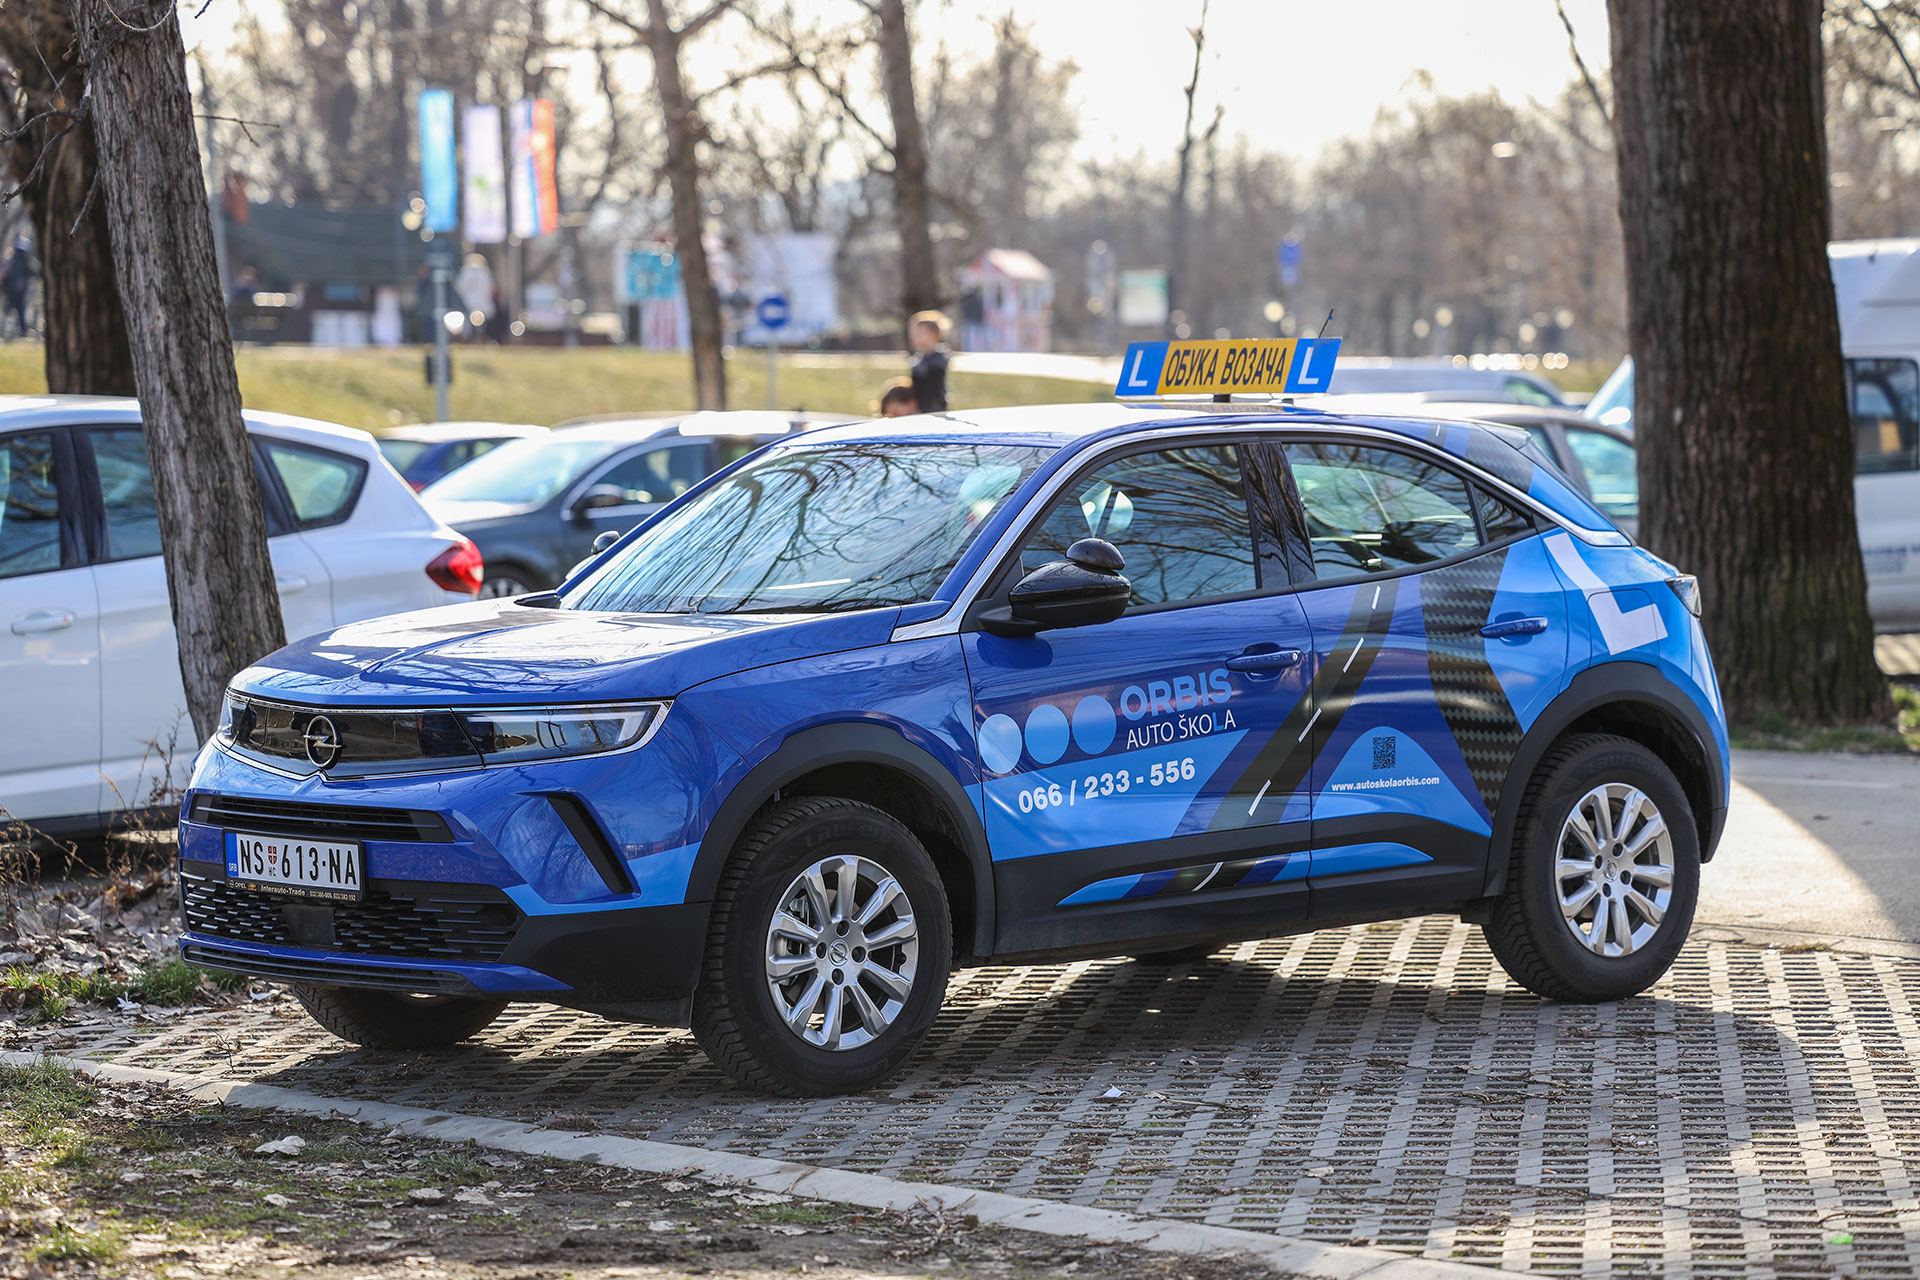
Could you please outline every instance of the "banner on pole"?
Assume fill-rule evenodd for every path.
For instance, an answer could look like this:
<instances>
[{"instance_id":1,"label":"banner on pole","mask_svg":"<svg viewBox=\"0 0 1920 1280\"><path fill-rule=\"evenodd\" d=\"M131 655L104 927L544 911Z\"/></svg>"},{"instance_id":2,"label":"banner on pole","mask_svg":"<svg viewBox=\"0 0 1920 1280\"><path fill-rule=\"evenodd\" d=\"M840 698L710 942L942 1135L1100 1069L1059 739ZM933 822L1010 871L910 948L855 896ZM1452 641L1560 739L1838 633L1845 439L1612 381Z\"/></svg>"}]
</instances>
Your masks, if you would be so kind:
<instances>
[{"instance_id":1,"label":"banner on pole","mask_svg":"<svg viewBox=\"0 0 1920 1280\"><path fill-rule=\"evenodd\" d=\"M463 132L464 150L464 223L467 240L475 244L497 244L506 240L508 229L507 197L500 109L496 106L475 104L466 107Z\"/></svg>"},{"instance_id":2,"label":"banner on pole","mask_svg":"<svg viewBox=\"0 0 1920 1280\"><path fill-rule=\"evenodd\" d=\"M554 115L552 102L545 98L515 101L511 109L512 124L511 139L512 170L510 176L512 234L526 238L552 233L558 226Z\"/></svg>"},{"instance_id":3,"label":"banner on pole","mask_svg":"<svg viewBox=\"0 0 1920 1280\"><path fill-rule=\"evenodd\" d=\"M425 226L436 234L452 232L459 227L453 96L449 90L429 89L421 91L418 97L418 120L422 195L426 205Z\"/></svg>"}]
</instances>

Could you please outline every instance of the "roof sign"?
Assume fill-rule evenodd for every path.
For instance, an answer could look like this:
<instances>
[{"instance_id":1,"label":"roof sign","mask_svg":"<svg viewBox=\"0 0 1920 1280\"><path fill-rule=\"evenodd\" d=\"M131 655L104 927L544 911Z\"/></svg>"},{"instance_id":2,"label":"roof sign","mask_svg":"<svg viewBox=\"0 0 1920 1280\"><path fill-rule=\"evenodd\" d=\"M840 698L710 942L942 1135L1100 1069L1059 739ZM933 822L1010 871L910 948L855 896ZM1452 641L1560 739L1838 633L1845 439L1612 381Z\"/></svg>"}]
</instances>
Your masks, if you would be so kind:
<instances>
[{"instance_id":1,"label":"roof sign","mask_svg":"<svg viewBox=\"0 0 1920 1280\"><path fill-rule=\"evenodd\" d=\"M1224 395L1236 393L1297 394L1323 393L1329 389L1340 344L1339 338L1243 339L1131 342L1123 359L1115 395L1125 397L1172 395Z\"/></svg>"}]
</instances>

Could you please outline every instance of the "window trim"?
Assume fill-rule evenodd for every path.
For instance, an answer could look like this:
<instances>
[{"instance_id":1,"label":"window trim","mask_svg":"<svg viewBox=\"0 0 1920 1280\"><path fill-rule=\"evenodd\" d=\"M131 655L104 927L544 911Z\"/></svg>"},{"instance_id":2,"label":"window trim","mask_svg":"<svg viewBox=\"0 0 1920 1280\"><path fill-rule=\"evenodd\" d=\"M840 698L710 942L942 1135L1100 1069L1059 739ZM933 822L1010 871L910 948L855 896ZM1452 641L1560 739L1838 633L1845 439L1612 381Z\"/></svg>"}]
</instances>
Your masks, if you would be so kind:
<instances>
[{"instance_id":1,"label":"window trim","mask_svg":"<svg viewBox=\"0 0 1920 1280\"><path fill-rule=\"evenodd\" d=\"M1132 456L1222 445L1236 449L1243 475L1242 503L1250 535L1256 581L1261 581L1260 526L1243 478L1254 469L1247 446L1266 437L1245 433L1222 432L1169 440L1163 439L1122 441L1074 469L1061 471L1044 496L1035 498L1002 548L996 548L997 563L961 616L957 630L961 633L983 631L979 615L1004 603L1019 562L1019 554L1030 535L1062 497L1101 468ZM1289 575L1272 586L1264 584L1252 591L1129 606L1121 617L1132 617L1272 597L1290 592L1296 588ZM1281 552L1281 567L1288 565L1281 531L1272 533Z\"/></svg>"},{"instance_id":2,"label":"window trim","mask_svg":"<svg viewBox=\"0 0 1920 1280\"><path fill-rule=\"evenodd\" d=\"M84 485L69 427L65 424L24 427L0 433L0 448L18 436L48 435L52 449L53 471L58 508L56 517L59 563L51 567L12 573L0 573L0 583L28 579L46 574L84 568L90 564L88 531L84 523L87 505Z\"/></svg>"},{"instance_id":3,"label":"window trim","mask_svg":"<svg viewBox=\"0 0 1920 1280\"><path fill-rule=\"evenodd\" d=\"M1496 488L1484 482L1474 471L1442 458L1420 456L1421 461L1430 462L1460 479L1467 489L1478 540L1477 546L1445 558L1375 573L1359 573L1326 580L1316 576L1295 586L1300 590L1388 580L1457 565L1493 550L1504 548L1540 533L1538 514L1529 507L1511 501ZM1478 498L1482 490L1512 508L1529 522L1523 531L1493 540L1487 540ZM1330 443L1354 446L1356 442L1337 432L1302 431L1288 435L1281 443ZM1388 442L1368 439L1357 446L1416 457L1417 451L1400 448ZM1291 463L1283 449L1278 451L1279 461L1288 468L1290 479L1288 488L1295 501L1300 501L1297 480L1291 478ZM1310 547L1301 549L1301 564L1314 571ZM1304 503L1298 513L1304 522Z\"/></svg>"},{"instance_id":4,"label":"window trim","mask_svg":"<svg viewBox=\"0 0 1920 1280\"><path fill-rule=\"evenodd\" d=\"M258 441L269 473L279 494L291 531L304 532L341 525L349 521L354 515L372 470L371 464L363 457L277 436L249 433L250 437ZM277 466L273 462L271 450L276 447L347 463L358 469L351 489L338 511L328 517L305 521L301 520Z\"/></svg>"}]
</instances>

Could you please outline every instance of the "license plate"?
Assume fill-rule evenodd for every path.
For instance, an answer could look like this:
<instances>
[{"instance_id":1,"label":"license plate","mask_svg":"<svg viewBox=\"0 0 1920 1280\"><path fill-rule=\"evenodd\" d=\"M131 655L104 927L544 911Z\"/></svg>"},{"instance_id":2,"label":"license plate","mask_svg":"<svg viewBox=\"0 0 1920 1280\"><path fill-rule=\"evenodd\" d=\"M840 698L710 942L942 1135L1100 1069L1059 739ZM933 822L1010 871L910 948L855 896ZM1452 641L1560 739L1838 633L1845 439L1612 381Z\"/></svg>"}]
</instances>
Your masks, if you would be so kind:
<instances>
[{"instance_id":1,"label":"license plate","mask_svg":"<svg viewBox=\"0 0 1920 1280\"><path fill-rule=\"evenodd\" d=\"M225 841L228 880L239 887L279 895L337 901L359 901L364 895L365 873L363 848L356 842L323 841L284 836L226 832Z\"/></svg>"}]
</instances>

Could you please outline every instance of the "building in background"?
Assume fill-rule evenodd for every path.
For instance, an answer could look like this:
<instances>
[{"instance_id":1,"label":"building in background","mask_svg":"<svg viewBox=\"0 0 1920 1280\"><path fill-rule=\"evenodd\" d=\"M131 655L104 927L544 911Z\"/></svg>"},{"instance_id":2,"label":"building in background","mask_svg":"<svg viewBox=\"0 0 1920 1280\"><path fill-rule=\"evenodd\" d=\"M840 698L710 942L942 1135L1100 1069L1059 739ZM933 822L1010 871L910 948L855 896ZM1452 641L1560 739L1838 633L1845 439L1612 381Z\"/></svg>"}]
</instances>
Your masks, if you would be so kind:
<instances>
[{"instance_id":1,"label":"building in background","mask_svg":"<svg viewBox=\"0 0 1920 1280\"><path fill-rule=\"evenodd\" d=\"M1051 350L1054 288L1054 274L1029 252L1012 249L990 249L960 270L962 329L961 338L964 349L995 352L1043 352Z\"/></svg>"}]
</instances>

